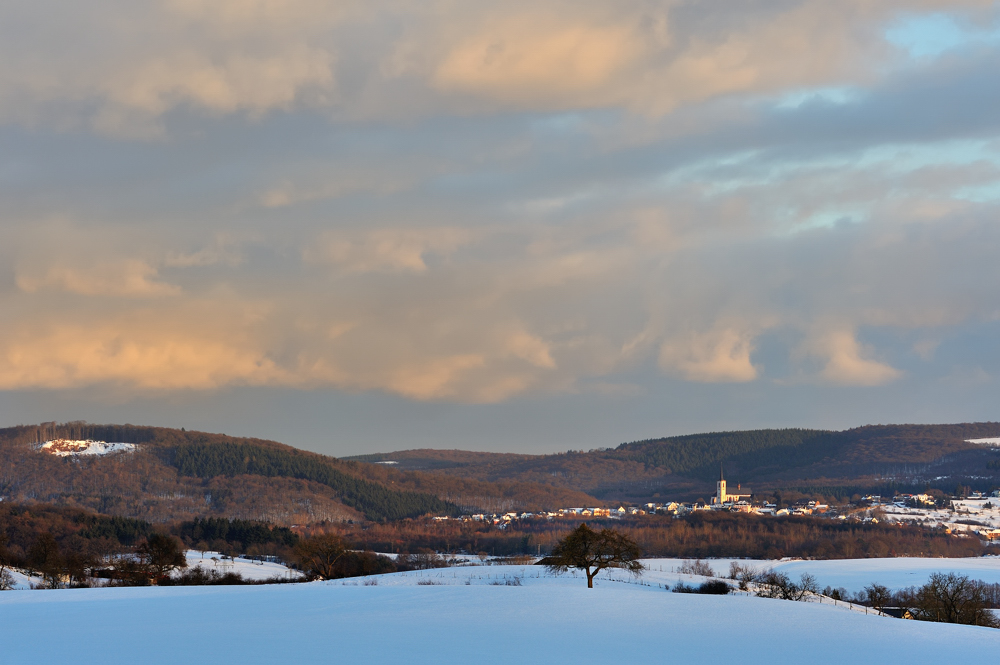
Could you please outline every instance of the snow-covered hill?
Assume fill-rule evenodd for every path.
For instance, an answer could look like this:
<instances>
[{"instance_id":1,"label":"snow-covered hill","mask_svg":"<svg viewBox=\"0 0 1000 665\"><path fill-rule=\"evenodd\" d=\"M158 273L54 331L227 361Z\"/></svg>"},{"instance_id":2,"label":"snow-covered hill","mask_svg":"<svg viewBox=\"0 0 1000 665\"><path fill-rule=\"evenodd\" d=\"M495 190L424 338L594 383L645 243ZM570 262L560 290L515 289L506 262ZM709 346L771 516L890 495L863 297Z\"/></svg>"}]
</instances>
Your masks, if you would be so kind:
<instances>
[{"instance_id":1,"label":"snow-covered hill","mask_svg":"<svg viewBox=\"0 0 1000 665\"><path fill-rule=\"evenodd\" d=\"M0 624L5 628L4 659L12 663L134 663L137 657L151 665L181 662L254 663L614 663L799 663L974 662L1000 649L1000 630L899 620L864 614L847 608L740 596L703 596L665 592L660 585L678 575L650 570L646 586L603 579L592 591L578 575L553 577L532 566L482 566L319 583L245 587L138 588L0 592Z\"/></svg>"}]
</instances>

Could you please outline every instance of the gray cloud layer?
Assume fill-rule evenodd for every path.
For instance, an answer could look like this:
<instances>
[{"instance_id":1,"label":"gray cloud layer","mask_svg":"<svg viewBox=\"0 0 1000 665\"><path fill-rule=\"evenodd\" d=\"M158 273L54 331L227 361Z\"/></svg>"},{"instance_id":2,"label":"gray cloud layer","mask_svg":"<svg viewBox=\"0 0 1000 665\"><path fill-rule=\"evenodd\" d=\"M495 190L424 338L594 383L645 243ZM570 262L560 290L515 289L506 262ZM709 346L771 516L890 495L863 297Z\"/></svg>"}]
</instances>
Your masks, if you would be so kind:
<instances>
[{"instance_id":1,"label":"gray cloud layer","mask_svg":"<svg viewBox=\"0 0 1000 665\"><path fill-rule=\"evenodd\" d=\"M138 394L143 399L241 388L387 394L421 402L520 406L525 399L643 401L669 386L698 387L703 399L733 406L736 385L752 391L769 423L800 422L782 392L790 385L820 401L876 389L888 406L926 385L945 399L954 388L996 392L993 337L1000 311L996 214L1000 191L995 44L980 39L932 58L914 58L885 39L886 28L912 17L946 10L971 31L993 24L996 7L990 2L780 2L721 8L712 3L507 3L492 10L452 3L344 3L179 0L146 4L101 2L79 7L33 5L0 10L0 307L0 388L12 395ZM670 428L668 414L646 417L640 429ZM731 421L706 412L694 426L710 429Z\"/></svg>"}]
</instances>

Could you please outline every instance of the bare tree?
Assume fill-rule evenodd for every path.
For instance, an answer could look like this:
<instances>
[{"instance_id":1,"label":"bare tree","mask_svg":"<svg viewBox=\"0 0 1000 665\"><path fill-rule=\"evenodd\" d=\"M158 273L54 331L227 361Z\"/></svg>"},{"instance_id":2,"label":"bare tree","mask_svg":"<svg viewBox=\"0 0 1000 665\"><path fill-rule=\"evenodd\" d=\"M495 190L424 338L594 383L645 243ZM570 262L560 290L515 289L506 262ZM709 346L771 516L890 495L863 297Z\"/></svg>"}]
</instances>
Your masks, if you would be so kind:
<instances>
[{"instance_id":1,"label":"bare tree","mask_svg":"<svg viewBox=\"0 0 1000 665\"><path fill-rule=\"evenodd\" d=\"M933 573L926 584L917 591L914 600L917 618L930 621L1000 627L1000 623L989 609L990 603L983 583L955 573Z\"/></svg>"},{"instance_id":2,"label":"bare tree","mask_svg":"<svg viewBox=\"0 0 1000 665\"><path fill-rule=\"evenodd\" d=\"M761 575L760 571L756 568L748 564L740 564L736 562L731 562L729 574L730 579L738 581L739 589L745 591L749 590L751 584L755 582Z\"/></svg>"},{"instance_id":3,"label":"bare tree","mask_svg":"<svg viewBox=\"0 0 1000 665\"><path fill-rule=\"evenodd\" d=\"M563 572L570 568L582 569L587 575L588 588L593 588L593 579L602 570L609 568L623 569L634 575L641 575L644 568L638 559L642 555L639 546L627 536L607 528L598 532L591 529L585 523L579 526L556 545L546 563L547 568L554 572Z\"/></svg>"},{"instance_id":4,"label":"bare tree","mask_svg":"<svg viewBox=\"0 0 1000 665\"><path fill-rule=\"evenodd\" d=\"M892 592L886 586L876 583L874 583L864 588L865 598L869 605L876 610L881 612L883 608L889 606L892 600Z\"/></svg>"},{"instance_id":5,"label":"bare tree","mask_svg":"<svg viewBox=\"0 0 1000 665\"><path fill-rule=\"evenodd\" d=\"M769 570L756 577L757 589L756 596L797 601L804 600L807 595L818 591L816 580L813 576L807 573L802 574L798 583L793 583L786 573Z\"/></svg>"},{"instance_id":6,"label":"bare tree","mask_svg":"<svg viewBox=\"0 0 1000 665\"><path fill-rule=\"evenodd\" d=\"M294 550L301 568L311 575L323 579L332 579L335 575L336 564L347 551L346 543L341 537L334 534L324 534L301 540Z\"/></svg>"},{"instance_id":7,"label":"bare tree","mask_svg":"<svg viewBox=\"0 0 1000 665\"><path fill-rule=\"evenodd\" d=\"M186 567L187 564L182 545L178 539L172 536L154 533L136 548L136 552L148 573L149 577L158 583L167 577L173 570Z\"/></svg>"}]
</instances>

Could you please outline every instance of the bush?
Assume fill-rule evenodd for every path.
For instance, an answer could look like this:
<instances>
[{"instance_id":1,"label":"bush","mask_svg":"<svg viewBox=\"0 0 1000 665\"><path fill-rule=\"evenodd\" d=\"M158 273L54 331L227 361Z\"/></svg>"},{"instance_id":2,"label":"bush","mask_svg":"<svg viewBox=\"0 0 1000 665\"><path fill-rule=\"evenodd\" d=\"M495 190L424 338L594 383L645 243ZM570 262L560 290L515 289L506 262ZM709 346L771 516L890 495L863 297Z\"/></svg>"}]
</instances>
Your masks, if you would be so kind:
<instances>
[{"instance_id":1,"label":"bush","mask_svg":"<svg viewBox=\"0 0 1000 665\"><path fill-rule=\"evenodd\" d=\"M760 571L748 564L740 564L736 562L731 562L729 574L729 579L739 582L739 589L743 591L747 591L751 583L755 582L760 575Z\"/></svg>"},{"instance_id":2,"label":"bush","mask_svg":"<svg viewBox=\"0 0 1000 665\"><path fill-rule=\"evenodd\" d=\"M710 577L714 577L715 573L711 566L700 559L693 561L687 561L678 568L678 573Z\"/></svg>"},{"instance_id":3,"label":"bush","mask_svg":"<svg viewBox=\"0 0 1000 665\"><path fill-rule=\"evenodd\" d=\"M250 583L238 573L232 571L224 573L212 569L206 570L199 565L173 578L166 578L160 582L160 586L189 586L212 585L242 585Z\"/></svg>"},{"instance_id":4,"label":"bush","mask_svg":"<svg viewBox=\"0 0 1000 665\"><path fill-rule=\"evenodd\" d=\"M799 583L793 583L786 573L769 570L756 577L757 590L756 595L762 597L799 601L804 600L807 595L818 593L817 585L814 577L807 573L801 575Z\"/></svg>"},{"instance_id":5,"label":"bush","mask_svg":"<svg viewBox=\"0 0 1000 665\"><path fill-rule=\"evenodd\" d=\"M709 580L696 587L684 584L682 581L676 584L672 590L676 593L692 593L714 595L724 595L730 593L731 589L727 583L721 580Z\"/></svg>"}]
</instances>

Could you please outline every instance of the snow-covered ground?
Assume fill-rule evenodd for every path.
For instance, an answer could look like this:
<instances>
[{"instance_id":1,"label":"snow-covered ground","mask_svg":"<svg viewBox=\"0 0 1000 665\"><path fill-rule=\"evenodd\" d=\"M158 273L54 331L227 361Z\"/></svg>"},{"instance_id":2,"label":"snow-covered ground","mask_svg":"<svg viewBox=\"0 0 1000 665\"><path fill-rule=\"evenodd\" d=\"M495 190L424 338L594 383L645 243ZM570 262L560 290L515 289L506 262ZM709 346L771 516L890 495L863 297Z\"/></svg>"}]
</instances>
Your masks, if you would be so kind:
<instances>
[{"instance_id":1,"label":"snow-covered ground","mask_svg":"<svg viewBox=\"0 0 1000 665\"><path fill-rule=\"evenodd\" d=\"M842 588L853 594L875 581L892 589L899 589L925 584L931 574L936 572L961 574L990 583L1000 583L1000 556L967 558L879 558L832 560L784 560L776 561L754 560L714 559L704 560L721 577L727 576L731 561L737 561L743 565L749 565L761 570L772 569L788 574L794 582L805 572L813 575L821 589L829 586L835 589ZM687 561L682 559L651 559L643 561L649 571L644 577L648 581L660 575L669 576Z\"/></svg>"},{"instance_id":2,"label":"snow-covered ground","mask_svg":"<svg viewBox=\"0 0 1000 665\"><path fill-rule=\"evenodd\" d=\"M481 566L387 575L366 586L365 579L271 586L92 589L0 592L0 623L4 628L3 662L15 663L148 663L204 662L219 663L536 663L713 663L729 661L752 664L979 661L1000 649L1000 630L899 620L854 612L842 607L739 596L705 596L665 592L660 585L677 575L650 571L646 586L602 580L591 590L580 575L549 576L538 566ZM522 586L505 585L516 577Z\"/></svg>"},{"instance_id":3,"label":"snow-covered ground","mask_svg":"<svg viewBox=\"0 0 1000 665\"><path fill-rule=\"evenodd\" d=\"M18 570L8 569L8 570L14 581L14 590L25 590L30 589L34 586L40 585L44 582L41 577L33 576L29 576Z\"/></svg>"},{"instance_id":4,"label":"snow-covered ground","mask_svg":"<svg viewBox=\"0 0 1000 665\"><path fill-rule=\"evenodd\" d=\"M981 499L952 500L950 508L936 508L932 509L912 508L893 505L882 506L887 521L913 522L928 526L943 526L949 528L954 532L977 532L985 528L993 529L1000 528L1000 498L984 498Z\"/></svg>"},{"instance_id":5,"label":"snow-covered ground","mask_svg":"<svg viewBox=\"0 0 1000 665\"><path fill-rule=\"evenodd\" d=\"M247 580L290 579L301 577L301 572L290 569L282 564L238 558L232 559L225 557L218 552L206 551L187 550L185 554L189 569L197 567L203 568L206 572L214 570L220 574L237 573Z\"/></svg>"},{"instance_id":6,"label":"snow-covered ground","mask_svg":"<svg viewBox=\"0 0 1000 665\"><path fill-rule=\"evenodd\" d=\"M130 452L136 450L137 444L116 442L107 443L102 441L57 439L37 445L39 450L58 456L77 456L81 455L96 456L101 456L119 452Z\"/></svg>"}]
</instances>

